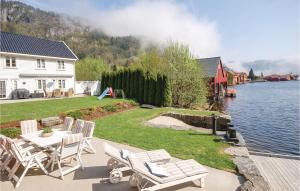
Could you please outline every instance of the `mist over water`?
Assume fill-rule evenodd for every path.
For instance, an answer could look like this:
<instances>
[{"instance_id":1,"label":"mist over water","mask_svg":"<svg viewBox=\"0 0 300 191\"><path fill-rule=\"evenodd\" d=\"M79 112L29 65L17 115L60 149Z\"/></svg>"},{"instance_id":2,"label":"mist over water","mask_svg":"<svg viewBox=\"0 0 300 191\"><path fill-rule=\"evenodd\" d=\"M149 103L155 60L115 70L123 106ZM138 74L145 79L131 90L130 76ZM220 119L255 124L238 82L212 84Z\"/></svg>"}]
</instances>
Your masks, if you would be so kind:
<instances>
[{"instance_id":1,"label":"mist over water","mask_svg":"<svg viewBox=\"0 0 300 191\"><path fill-rule=\"evenodd\" d=\"M281 154L300 155L300 105L300 81L287 81L283 82L251 83L234 87L237 91L237 98L225 98L225 110L231 114L234 126L243 136L247 144L248 149L253 151L268 152Z\"/></svg>"}]
</instances>

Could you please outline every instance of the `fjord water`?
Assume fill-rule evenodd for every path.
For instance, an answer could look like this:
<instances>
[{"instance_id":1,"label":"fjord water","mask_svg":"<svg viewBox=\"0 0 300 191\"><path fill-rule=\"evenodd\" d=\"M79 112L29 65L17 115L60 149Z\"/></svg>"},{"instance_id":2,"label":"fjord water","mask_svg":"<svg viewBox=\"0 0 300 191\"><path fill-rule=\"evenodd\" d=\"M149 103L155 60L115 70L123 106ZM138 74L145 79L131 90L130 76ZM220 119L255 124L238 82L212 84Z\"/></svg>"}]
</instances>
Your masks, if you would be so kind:
<instances>
[{"instance_id":1,"label":"fjord water","mask_svg":"<svg viewBox=\"0 0 300 191\"><path fill-rule=\"evenodd\" d=\"M242 135L246 142L248 149L254 151L293 155L300 155L300 139L300 113L299 109L300 105L300 81L284 81L280 82L272 82L250 83L233 87L237 90L237 98L225 98L224 103L225 111L231 114L234 126Z\"/></svg>"}]
</instances>

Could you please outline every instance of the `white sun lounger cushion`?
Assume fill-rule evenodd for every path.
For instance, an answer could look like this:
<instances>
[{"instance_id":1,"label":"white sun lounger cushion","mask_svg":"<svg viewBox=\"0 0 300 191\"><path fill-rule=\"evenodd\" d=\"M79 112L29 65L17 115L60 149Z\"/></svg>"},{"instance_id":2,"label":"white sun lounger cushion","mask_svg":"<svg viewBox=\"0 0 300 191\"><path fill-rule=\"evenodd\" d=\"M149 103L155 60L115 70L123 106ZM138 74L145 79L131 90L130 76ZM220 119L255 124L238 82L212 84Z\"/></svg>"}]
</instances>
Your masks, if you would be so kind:
<instances>
[{"instance_id":1,"label":"white sun lounger cushion","mask_svg":"<svg viewBox=\"0 0 300 191\"><path fill-rule=\"evenodd\" d=\"M116 148L106 143L104 143L104 150L106 154L126 164L129 164L127 160L123 159L121 155L120 150L119 150Z\"/></svg>"},{"instance_id":2,"label":"white sun lounger cushion","mask_svg":"<svg viewBox=\"0 0 300 191\"><path fill-rule=\"evenodd\" d=\"M163 168L159 166L155 163L149 162L147 162L145 163L149 171L154 175L160 177L165 177L169 176L168 172Z\"/></svg>"},{"instance_id":3,"label":"white sun lounger cushion","mask_svg":"<svg viewBox=\"0 0 300 191\"><path fill-rule=\"evenodd\" d=\"M123 149L119 152L121 153L121 157L126 160L128 159L128 155L131 154L130 151Z\"/></svg>"},{"instance_id":4,"label":"white sun lounger cushion","mask_svg":"<svg viewBox=\"0 0 300 191\"><path fill-rule=\"evenodd\" d=\"M191 176L197 175L200 174L209 172L207 170L207 169L200 164L194 160L192 159L188 159L190 160L185 160L179 161L175 163L178 168L180 168L180 169L185 175L190 177Z\"/></svg>"},{"instance_id":5,"label":"white sun lounger cushion","mask_svg":"<svg viewBox=\"0 0 300 191\"><path fill-rule=\"evenodd\" d=\"M148 152L137 152L139 153L135 153L135 157L142 161L147 162L151 162L151 161L147 153Z\"/></svg>"},{"instance_id":6,"label":"white sun lounger cushion","mask_svg":"<svg viewBox=\"0 0 300 191\"><path fill-rule=\"evenodd\" d=\"M158 182L162 183L165 183L181 179L186 177L186 175L181 171L182 170L178 168L175 163L165 163L167 164L161 165L162 168L166 170L169 175L168 177L161 177L160 181Z\"/></svg>"},{"instance_id":7,"label":"white sun lounger cushion","mask_svg":"<svg viewBox=\"0 0 300 191\"><path fill-rule=\"evenodd\" d=\"M171 159L171 157L168 152L163 149L161 149L159 150L149 151L147 152L148 156L149 157L151 162L160 163L165 163L170 161Z\"/></svg>"}]
</instances>

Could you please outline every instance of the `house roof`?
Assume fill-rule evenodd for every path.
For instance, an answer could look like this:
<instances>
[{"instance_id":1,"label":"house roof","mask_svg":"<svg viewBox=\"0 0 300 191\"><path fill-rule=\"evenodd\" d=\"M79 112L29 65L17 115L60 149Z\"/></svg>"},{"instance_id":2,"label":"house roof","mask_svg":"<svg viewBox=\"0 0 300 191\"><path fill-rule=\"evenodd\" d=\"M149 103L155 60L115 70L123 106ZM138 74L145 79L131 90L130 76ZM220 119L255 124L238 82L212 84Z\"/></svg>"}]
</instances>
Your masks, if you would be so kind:
<instances>
[{"instance_id":1,"label":"house roof","mask_svg":"<svg viewBox=\"0 0 300 191\"><path fill-rule=\"evenodd\" d=\"M211 57L213 58L209 58L197 59L196 60L202 67L204 71L204 75L208 77L215 77L217 72L218 66L221 60L221 58L219 57Z\"/></svg>"},{"instance_id":2,"label":"house roof","mask_svg":"<svg viewBox=\"0 0 300 191\"><path fill-rule=\"evenodd\" d=\"M21 54L34 55L43 56L54 57L72 59L77 59L76 55L72 52L70 48L62 41L56 41L38 38L35 37L16 34L4 32L0 32L0 52L17 53Z\"/></svg>"}]
</instances>

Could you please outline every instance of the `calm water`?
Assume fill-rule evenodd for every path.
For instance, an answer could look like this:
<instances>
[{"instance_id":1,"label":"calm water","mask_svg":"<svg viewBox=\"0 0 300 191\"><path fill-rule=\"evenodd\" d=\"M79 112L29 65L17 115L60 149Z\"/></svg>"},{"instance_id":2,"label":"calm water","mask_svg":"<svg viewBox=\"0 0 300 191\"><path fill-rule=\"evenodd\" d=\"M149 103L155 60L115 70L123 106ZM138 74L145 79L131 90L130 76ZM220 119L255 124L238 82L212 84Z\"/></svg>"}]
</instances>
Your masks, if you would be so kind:
<instances>
[{"instance_id":1,"label":"calm water","mask_svg":"<svg viewBox=\"0 0 300 191\"><path fill-rule=\"evenodd\" d=\"M285 82L275 82L255 83L251 83L234 87L237 91L237 98L225 98L225 110L231 114L234 126L243 136L249 149L254 151L278 153L281 154L287 154L300 155L299 149L300 130L299 110L300 104L300 81L289 81Z\"/></svg>"}]
</instances>

